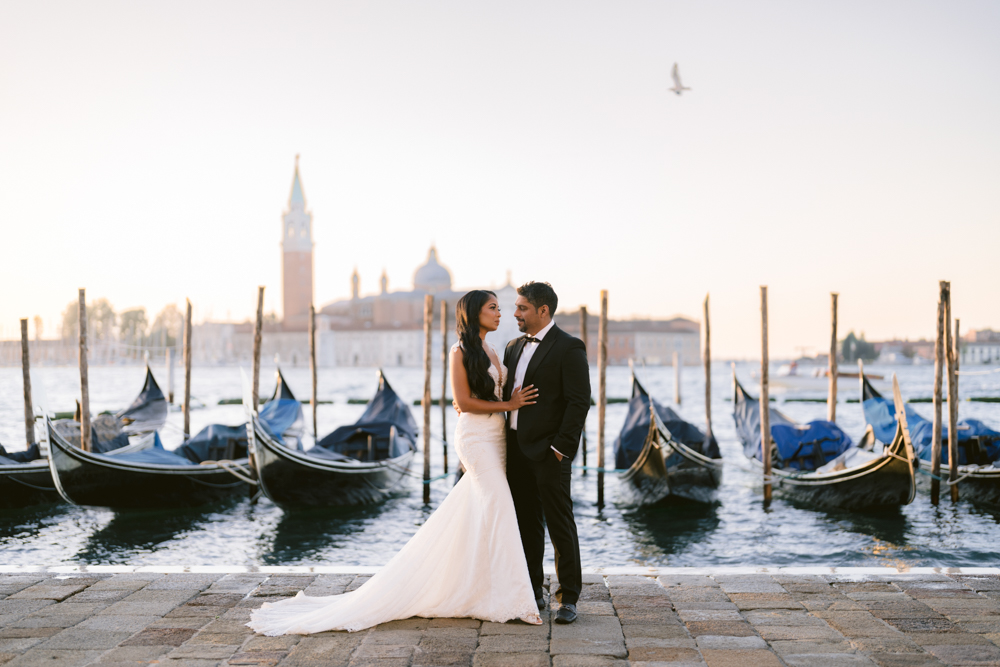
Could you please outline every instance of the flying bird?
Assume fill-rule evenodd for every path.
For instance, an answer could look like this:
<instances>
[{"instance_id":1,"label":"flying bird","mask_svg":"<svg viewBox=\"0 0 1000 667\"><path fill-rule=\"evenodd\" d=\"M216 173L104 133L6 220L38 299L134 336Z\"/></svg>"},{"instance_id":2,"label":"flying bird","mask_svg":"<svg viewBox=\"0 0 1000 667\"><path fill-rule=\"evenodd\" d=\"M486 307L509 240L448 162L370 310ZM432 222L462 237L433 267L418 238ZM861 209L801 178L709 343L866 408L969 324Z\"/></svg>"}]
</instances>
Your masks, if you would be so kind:
<instances>
[{"instance_id":1,"label":"flying bird","mask_svg":"<svg viewBox=\"0 0 1000 667\"><path fill-rule=\"evenodd\" d=\"M670 91L674 92L678 95L681 95L683 91L690 91L691 88L683 86L679 72L678 64L674 63L671 73L671 76L674 83L674 87L669 89Z\"/></svg>"}]
</instances>

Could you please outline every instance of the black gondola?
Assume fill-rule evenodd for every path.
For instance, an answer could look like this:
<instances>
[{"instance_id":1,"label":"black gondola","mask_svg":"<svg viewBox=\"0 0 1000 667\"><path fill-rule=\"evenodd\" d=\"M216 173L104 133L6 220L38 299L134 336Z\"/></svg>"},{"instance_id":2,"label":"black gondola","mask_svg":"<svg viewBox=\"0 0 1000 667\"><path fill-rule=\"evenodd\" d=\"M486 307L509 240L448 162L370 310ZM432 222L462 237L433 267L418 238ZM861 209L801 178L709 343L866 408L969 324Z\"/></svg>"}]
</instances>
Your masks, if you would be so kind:
<instances>
[{"instance_id":1,"label":"black gondola","mask_svg":"<svg viewBox=\"0 0 1000 667\"><path fill-rule=\"evenodd\" d=\"M37 504L62 502L53 480L48 461L38 443L32 443L25 451L7 452L0 446L0 509L25 507ZM118 421L122 436L101 440L96 427L92 429L92 442L103 444L102 452L120 454L148 446L149 442L145 439L129 444L128 435L142 435L160 428L165 423L167 415L167 402L147 364L145 382L139 394L128 408L107 419L112 422Z\"/></svg>"},{"instance_id":2,"label":"black gondola","mask_svg":"<svg viewBox=\"0 0 1000 667\"><path fill-rule=\"evenodd\" d=\"M825 507L852 510L871 510L897 507L911 503L915 494L915 482L912 462L914 455L905 415L899 420L892 440L879 454L873 451L875 440L873 432L869 428L859 445L842 447L833 460L827 460L831 453L825 446L845 436L832 422L818 421L805 425L798 424L776 409L770 408L772 444L772 484L774 489L796 499ZM759 400L750 397L736 379L734 371L734 419L745 452L756 470L762 474ZM778 453L781 443L775 436L775 428L787 430L790 435L800 434L800 444L792 455L782 458ZM898 414L903 412L903 403L894 377L895 406Z\"/></svg>"},{"instance_id":3,"label":"black gondola","mask_svg":"<svg viewBox=\"0 0 1000 667\"><path fill-rule=\"evenodd\" d=\"M958 422L958 475L962 496L977 504L1000 507L1000 433L990 428L980 421L973 419L965 419ZM906 405L906 418L913 442L916 455L914 459L918 488L929 493L931 485L933 424ZM860 375L861 380L862 406L866 420L873 429L877 439L882 440L894 428L895 416L890 409L891 403L876 390L862 371ZM949 480L951 470L948 458L948 425L946 420L942 427L942 437L940 479Z\"/></svg>"},{"instance_id":4,"label":"black gondola","mask_svg":"<svg viewBox=\"0 0 1000 667\"><path fill-rule=\"evenodd\" d=\"M632 505L646 505L656 503L670 496L703 503L714 502L722 480L723 464L719 448L713 435L708 443L704 434L696 427L685 421L670 408L662 405L652 398L637 379L633 370L632 375L632 394L625 423L614 445L616 467L625 471L621 473L619 492L624 503Z\"/></svg>"},{"instance_id":5,"label":"black gondola","mask_svg":"<svg viewBox=\"0 0 1000 667\"><path fill-rule=\"evenodd\" d=\"M355 424L338 428L306 452L292 450L277 440L256 415L250 415L254 427L251 443L261 491L279 506L343 506L378 502L399 486L408 470L416 450L417 426L410 409L391 387L380 370L378 390L360 419Z\"/></svg>"},{"instance_id":6,"label":"black gondola","mask_svg":"<svg viewBox=\"0 0 1000 667\"><path fill-rule=\"evenodd\" d=\"M165 451L155 433L153 445L139 451L111 455L85 452L71 444L57 432L52 423L47 420L50 440L50 468L60 495L68 502L121 509L145 508L195 507L237 494L248 495L254 481L249 467L247 426L209 425L174 451ZM297 444L303 422L300 404L293 398L279 370L274 398L261 411L270 413L270 427Z\"/></svg>"}]
</instances>

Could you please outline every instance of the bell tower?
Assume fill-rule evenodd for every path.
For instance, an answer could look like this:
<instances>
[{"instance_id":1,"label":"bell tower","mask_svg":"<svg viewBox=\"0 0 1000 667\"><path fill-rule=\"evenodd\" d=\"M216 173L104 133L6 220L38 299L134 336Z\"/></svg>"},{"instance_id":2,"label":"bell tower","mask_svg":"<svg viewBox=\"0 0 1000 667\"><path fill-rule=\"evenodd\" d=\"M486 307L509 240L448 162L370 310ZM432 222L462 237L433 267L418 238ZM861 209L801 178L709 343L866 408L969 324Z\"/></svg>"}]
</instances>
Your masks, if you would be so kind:
<instances>
[{"instance_id":1,"label":"bell tower","mask_svg":"<svg viewBox=\"0 0 1000 667\"><path fill-rule=\"evenodd\" d=\"M313 300L313 243L311 230L312 214L307 211L298 165L299 156L296 155L295 167L292 186L287 210L282 217L282 226L283 328L290 331L307 330L309 307Z\"/></svg>"}]
</instances>

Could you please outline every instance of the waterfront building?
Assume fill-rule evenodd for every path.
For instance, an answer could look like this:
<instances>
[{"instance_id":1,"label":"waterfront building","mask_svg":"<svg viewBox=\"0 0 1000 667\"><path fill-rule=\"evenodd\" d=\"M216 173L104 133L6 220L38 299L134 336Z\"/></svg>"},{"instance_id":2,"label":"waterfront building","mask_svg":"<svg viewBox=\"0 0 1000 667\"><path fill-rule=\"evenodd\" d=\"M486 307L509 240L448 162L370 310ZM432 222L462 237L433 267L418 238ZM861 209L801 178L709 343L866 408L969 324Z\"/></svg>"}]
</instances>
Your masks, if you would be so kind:
<instances>
[{"instance_id":1,"label":"waterfront building","mask_svg":"<svg viewBox=\"0 0 1000 667\"><path fill-rule=\"evenodd\" d=\"M962 364L984 364L1000 362L1000 333L991 329L982 329L980 330L971 330L964 336L960 347Z\"/></svg>"}]
</instances>

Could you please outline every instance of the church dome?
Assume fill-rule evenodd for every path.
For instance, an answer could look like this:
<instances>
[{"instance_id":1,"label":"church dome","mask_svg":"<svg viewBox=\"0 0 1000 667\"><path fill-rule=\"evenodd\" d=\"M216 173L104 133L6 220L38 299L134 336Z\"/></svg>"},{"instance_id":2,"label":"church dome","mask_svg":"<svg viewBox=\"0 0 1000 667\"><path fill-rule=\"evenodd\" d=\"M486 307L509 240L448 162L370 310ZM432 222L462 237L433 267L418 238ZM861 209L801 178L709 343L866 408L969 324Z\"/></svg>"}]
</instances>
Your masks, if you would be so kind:
<instances>
[{"instance_id":1,"label":"church dome","mask_svg":"<svg viewBox=\"0 0 1000 667\"><path fill-rule=\"evenodd\" d=\"M432 293L451 290L452 280L450 271L438 262L436 249L433 245L429 251L428 258L425 264L417 269L414 275L414 289L426 291Z\"/></svg>"}]
</instances>

